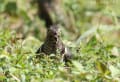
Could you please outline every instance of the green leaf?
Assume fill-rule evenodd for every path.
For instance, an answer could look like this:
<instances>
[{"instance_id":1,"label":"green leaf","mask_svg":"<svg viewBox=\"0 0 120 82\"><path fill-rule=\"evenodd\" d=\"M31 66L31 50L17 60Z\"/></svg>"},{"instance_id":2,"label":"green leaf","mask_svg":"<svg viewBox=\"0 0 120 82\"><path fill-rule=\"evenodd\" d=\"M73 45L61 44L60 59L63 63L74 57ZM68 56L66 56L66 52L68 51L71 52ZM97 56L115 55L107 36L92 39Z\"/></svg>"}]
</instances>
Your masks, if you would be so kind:
<instances>
[{"instance_id":1,"label":"green leaf","mask_svg":"<svg viewBox=\"0 0 120 82\"><path fill-rule=\"evenodd\" d=\"M11 2L13 1L9 2L6 4L5 11L6 12L13 15L16 14L17 10L17 7L16 2Z\"/></svg>"},{"instance_id":2,"label":"green leaf","mask_svg":"<svg viewBox=\"0 0 120 82\"><path fill-rule=\"evenodd\" d=\"M98 61L96 63L96 67L99 72L104 75L109 75L110 73L109 68L108 70L107 65L104 64Z\"/></svg>"},{"instance_id":3,"label":"green leaf","mask_svg":"<svg viewBox=\"0 0 120 82\"><path fill-rule=\"evenodd\" d=\"M30 19L27 12L23 10L21 10L20 9L19 14L22 18L23 16L24 22L29 23L30 21Z\"/></svg>"}]
</instances>

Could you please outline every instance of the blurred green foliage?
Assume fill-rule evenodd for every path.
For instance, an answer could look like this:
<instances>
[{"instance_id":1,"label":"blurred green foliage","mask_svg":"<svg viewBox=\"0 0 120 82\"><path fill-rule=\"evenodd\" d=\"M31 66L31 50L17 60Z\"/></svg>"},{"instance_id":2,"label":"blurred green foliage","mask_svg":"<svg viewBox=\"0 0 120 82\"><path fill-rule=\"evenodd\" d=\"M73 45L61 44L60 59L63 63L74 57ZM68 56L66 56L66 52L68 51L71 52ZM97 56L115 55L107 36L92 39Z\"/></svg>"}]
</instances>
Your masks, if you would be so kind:
<instances>
[{"instance_id":1,"label":"blurred green foliage","mask_svg":"<svg viewBox=\"0 0 120 82\"><path fill-rule=\"evenodd\" d=\"M60 28L61 30L61 37L63 41L71 50L74 55L72 62L73 63L70 67L66 68L60 58L58 53L55 58L51 59L52 54L49 56L45 56L38 60L35 59L35 51L43 42L45 38L46 34L46 30L44 25L44 21L39 19L37 13L37 7L35 1L31 0L0 0L0 82L120 82L120 47L119 45L120 41L119 37L120 33L119 21L120 11L120 0L62 0L61 6L66 14L66 18L71 22L67 24L73 24L71 28L67 29L66 30L64 26Z\"/></svg>"}]
</instances>

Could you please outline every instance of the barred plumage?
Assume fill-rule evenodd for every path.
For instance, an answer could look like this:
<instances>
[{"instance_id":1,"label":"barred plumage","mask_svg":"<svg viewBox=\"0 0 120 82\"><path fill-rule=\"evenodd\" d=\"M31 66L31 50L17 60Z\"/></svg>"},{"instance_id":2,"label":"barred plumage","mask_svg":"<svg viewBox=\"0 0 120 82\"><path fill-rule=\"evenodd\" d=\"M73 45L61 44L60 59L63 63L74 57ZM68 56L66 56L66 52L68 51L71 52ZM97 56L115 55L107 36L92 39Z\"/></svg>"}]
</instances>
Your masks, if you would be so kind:
<instances>
[{"instance_id":1,"label":"barred plumage","mask_svg":"<svg viewBox=\"0 0 120 82\"><path fill-rule=\"evenodd\" d=\"M55 54L57 53L57 50L60 50L60 54L63 55L63 60L66 62L70 60L72 55L67 47L65 47L65 46L60 39L59 35L59 31L57 30L59 30L57 25L55 25L51 26L51 27L47 29L47 36L45 41L42 45L37 51L36 53L45 53L46 55Z\"/></svg>"}]
</instances>

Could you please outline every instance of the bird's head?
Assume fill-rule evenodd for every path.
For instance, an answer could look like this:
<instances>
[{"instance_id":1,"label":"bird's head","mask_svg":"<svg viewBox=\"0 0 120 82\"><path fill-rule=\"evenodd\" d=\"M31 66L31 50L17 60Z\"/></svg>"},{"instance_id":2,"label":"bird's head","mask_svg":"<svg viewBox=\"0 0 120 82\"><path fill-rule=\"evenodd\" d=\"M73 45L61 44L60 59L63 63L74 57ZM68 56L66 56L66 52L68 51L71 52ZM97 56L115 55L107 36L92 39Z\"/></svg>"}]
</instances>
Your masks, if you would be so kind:
<instances>
[{"instance_id":1,"label":"bird's head","mask_svg":"<svg viewBox=\"0 0 120 82\"><path fill-rule=\"evenodd\" d=\"M57 25L53 25L49 28L48 29L48 34L52 36L53 35L54 36L55 35L59 35L59 27Z\"/></svg>"}]
</instances>

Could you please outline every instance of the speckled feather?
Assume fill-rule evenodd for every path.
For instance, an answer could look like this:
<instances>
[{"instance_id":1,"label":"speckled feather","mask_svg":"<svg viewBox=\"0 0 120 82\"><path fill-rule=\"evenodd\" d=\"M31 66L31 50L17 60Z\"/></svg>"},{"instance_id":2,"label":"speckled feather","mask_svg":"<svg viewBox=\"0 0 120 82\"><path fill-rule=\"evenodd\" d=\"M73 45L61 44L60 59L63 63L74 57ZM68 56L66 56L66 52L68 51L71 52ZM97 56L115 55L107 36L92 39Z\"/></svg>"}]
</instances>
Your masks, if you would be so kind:
<instances>
[{"instance_id":1,"label":"speckled feather","mask_svg":"<svg viewBox=\"0 0 120 82\"><path fill-rule=\"evenodd\" d=\"M63 61L67 62L68 61L70 60L72 55L69 49L65 46L61 40L59 35L60 33L59 34L59 29L57 25L55 25L51 26L51 27L47 29L47 36L45 41L37 51L36 53L38 54L41 53L45 53L46 55L55 54L57 53L57 50L59 50L61 55L63 56Z\"/></svg>"}]
</instances>

